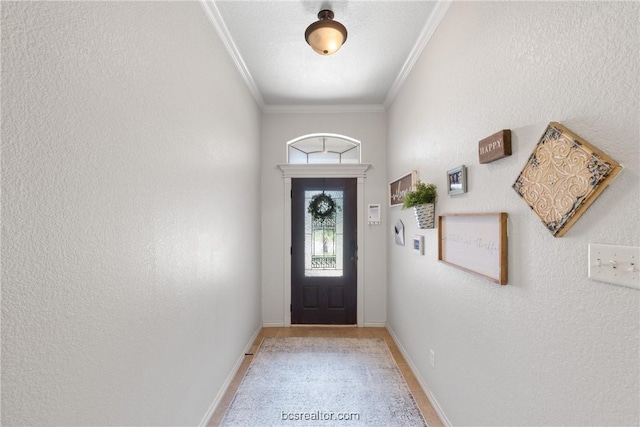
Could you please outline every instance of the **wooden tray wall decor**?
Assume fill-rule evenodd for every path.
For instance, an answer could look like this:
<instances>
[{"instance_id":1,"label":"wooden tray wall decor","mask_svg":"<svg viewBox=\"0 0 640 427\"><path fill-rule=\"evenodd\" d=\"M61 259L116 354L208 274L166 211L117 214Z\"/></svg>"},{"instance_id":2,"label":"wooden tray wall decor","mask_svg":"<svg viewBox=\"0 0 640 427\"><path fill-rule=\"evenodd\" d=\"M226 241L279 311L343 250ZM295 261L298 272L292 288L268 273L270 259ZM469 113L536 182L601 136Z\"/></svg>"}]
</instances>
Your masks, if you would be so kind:
<instances>
[{"instance_id":1,"label":"wooden tray wall decor","mask_svg":"<svg viewBox=\"0 0 640 427\"><path fill-rule=\"evenodd\" d=\"M520 174L513 185L514 189L540 219L554 237L562 237L619 173L622 169L621 165L559 123L551 122L540 139Z\"/></svg>"}]
</instances>

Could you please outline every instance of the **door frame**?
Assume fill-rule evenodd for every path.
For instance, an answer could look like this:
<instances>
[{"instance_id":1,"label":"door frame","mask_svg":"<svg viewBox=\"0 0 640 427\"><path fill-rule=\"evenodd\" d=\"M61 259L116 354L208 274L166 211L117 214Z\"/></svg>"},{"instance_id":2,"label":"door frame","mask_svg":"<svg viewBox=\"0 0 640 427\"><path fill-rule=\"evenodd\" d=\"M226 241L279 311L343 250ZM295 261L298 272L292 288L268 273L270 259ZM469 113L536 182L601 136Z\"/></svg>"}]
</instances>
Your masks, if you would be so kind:
<instances>
[{"instance_id":1,"label":"door frame","mask_svg":"<svg viewBox=\"0 0 640 427\"><path fill-rule=\"evenodd\" d=\"M285 327L291 326L291 254L292 237L291 220L291 202L292 178L357 178L357 248L357 327L364 327L364 256L365 252L364 239L364 184L367 170L371 167L371 164L364 164L277 164L283 174L284 216L284 245L283 249L284 267L284 298L283 310Z\"/></svg>"}]
</instances>

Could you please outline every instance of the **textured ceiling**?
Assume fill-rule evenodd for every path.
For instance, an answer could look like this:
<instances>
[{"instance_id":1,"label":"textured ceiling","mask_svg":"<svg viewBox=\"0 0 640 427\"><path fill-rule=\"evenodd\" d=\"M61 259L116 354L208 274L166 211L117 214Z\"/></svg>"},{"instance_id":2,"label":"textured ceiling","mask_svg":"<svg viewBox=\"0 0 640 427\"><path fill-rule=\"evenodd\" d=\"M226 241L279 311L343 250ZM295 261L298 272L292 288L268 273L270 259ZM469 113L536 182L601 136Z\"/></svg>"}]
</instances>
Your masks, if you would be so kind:
<instances>
[{"instance_id":1,"label":"textured ceiling","mask_svg":"<svg viewBox=\"0 0 640 427\"><path fill-rule=\"evenodd\" d=\"M202 0L240 69L261 106L384 105L410 67L412 56L419 52L446 8L441 6L447 2L423 1L354 1L348 0L332 2L306 1L258 1ZM334 10L336 20L345 25L348 31L348 38L342 49L332 56L322 56L315 53L304 41L304 32L307 26L317 20L317 13L322 9Z\"/></svg>"}]
</instances>

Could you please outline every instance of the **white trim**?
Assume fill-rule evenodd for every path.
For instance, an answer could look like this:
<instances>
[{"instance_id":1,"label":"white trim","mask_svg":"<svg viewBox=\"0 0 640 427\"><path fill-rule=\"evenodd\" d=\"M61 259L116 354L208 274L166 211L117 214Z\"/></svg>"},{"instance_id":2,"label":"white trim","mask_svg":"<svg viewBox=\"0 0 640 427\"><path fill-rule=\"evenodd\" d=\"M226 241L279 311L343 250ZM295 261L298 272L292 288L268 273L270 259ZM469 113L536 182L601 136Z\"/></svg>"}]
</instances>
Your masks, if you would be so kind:
<instances>
[{"instance_id":1,"label":"white trim","mask_svg":"<svg viewBox=\"0 0 640 427\"><path fill-rule=\"evenodd\" d=\"M262 111L265 107L265 102L249 70L241 56L215 3L215 0L199 0L202 6L215 28L237 68L245 82L254 99Z\"/></svg>"},{"instance_id":2,"label":"white trim","mask_svg":"<svg viewBox=\"0 0 640 427\"><path fill-rule=\"evenodd\" d=\"M291 178L357 178L357 245L358 249L357 262L357 327L364 327L364 262L365 256L364 233L364 180L366 176L366 171L372 166L368 164L337 164L333 165L311 164L277 164L283 173L284 205L284 245L283 249L284 267L284 293L283 298L284 304L283 309L284 327L291 327L291 256L290 252L292 237L291 226Z\"/></svg>"},{"instance_id":3,"label":"white trim","mask_svg":"<svg viewBox=\"0 0 640 427\"><path fill-rule=\"evenodd\" d=\"M202 419L199 426L206 427L211 419L222 399L239 370L246 357L246 354L254 343L257 337L262 330L262 326L259 326L252 336L242 352L238 360L231 371L217 395Z\"/></svg>"},{"instance_id":4,"label":"white trim","mask_svg":"<svg viewBox=\"0 0 640 427\"><path fill-rule=\"evenodd\" d=\"M442 408L431 391L426 384L426 383L421 376L415 365L402 345L391 327L387 323L386 328L392 337L394 341L421 387L425 393L427 397L438 416L445 426L450 427L452 426L452 424L444 412Z\"/></svg>"},{"instance_id":5,"label":"white trim","mask_svg":"<svg viewBox=\"0 0 640 427\"><path fill-rule=\"evenodd\" d=\"M386 322L365 322L363 327L380 328L385 328L386 326Z\"/></svg>"},{"instance_id":6,"label":"white trim","mask_svg":"<svg viewBox=\"0 0 640 427\"><path fill-rule=\"evenodd\" d=\"M318 137L328 137L345 140L355 144L359 146L361 145L361 141L344 135L331 133L312 133L295 138L287 142L287 146L293 144L302 140Z\"/></svg>"},{"instance_id":7,"label":"white trim","mask_svg":"<svg viewBox=\"0 0 640 427\"><path fill-rule=\"evenodd\" d=\"M291 220L291 198L292 184L290 176L283 176L284 186L284 239L284 246L283 250L284 254L284 294L283 298L284 304L283 308L284 314L284 327L291 327L291 247L292 243Z\"/></svg>"},{"instance_id":8,"label":"white trim","mask_svg":"<svg viewBox=\"0 0 640 427\"><path fill-rule=\"evenodd\" d=\"M285 327L284 322L263 322L263 328L276 327Z\"/></svg>"},{"instance_id":9,"label":"white trim","mask_svg":"<svg viewBox=\"0 0 640 427\"><path fill-rule=\"evenodd\" d=\"M364 216L365 212L364 201L364 191L365 177L360 175L357 179L357 248L356 252L357 270L357 327L364 327L364 307L365 303L364 296L364 278L365 274L364 267L365 252L364 237ZM366 170L364 168L362 175Z\"/></svg>"},{"instance_id":10,"label":"white trim","mask_svg":"<svg viewBox=\"0 0 640 427\"><path fill-rule=\"evenodd\" d=\"M364 325L365 328L386 328L387 325L386 322L365 322Z\"/></svg>"},{"instance_id":11,"label":"white trim","mask_svg":"<svg viewBox=\"0 0 640 427\"><path fill-rule=\"evenodd\" d=\"M384 102L384 106L385 110L390 107L413 67L425 48L445 14L453 0L439 0L436 5L420 35L397 77L391 87Z\"/></svg>"},{"instance_id":12,"label":"white trim","mask_svg":"<svg viewBox=\"0 0 640 427\"><path fill-rule=\"evenodd\" d=\"M321 114L334 113L338 114L353 113L376 113L385 112L385 106L381 104L370 104L324 105L265 105L262 111L266 114L294 114L298 113L303 114Z\"/></svg>"},{"instance_id":13,"label":"white trim","mask_svg":"<svg viewBox=\"0 0 640 427\"><path fill-rule=\"evenodd\" d=\"M315 178L319 177L332 178L366 178L366 172L372 165L362 163L360 164L277 164L277 166L283 173L283 178Z\"/></svg>"},{"instance_id":14,"label":"white trim","mask_svg":"<svg viewBox=\"0 0 640 427\"><path fill-rule=\"evenodd\" d=\"M344 135L331 133L312 133L314 134L309 134L298 137L291 140L286 143L286 154L287 164L289 164L290 160L289 156L290 152L290 146L300 141L308 139L325 137L347 141L348 143L353 144L358 151L358 156L357 161L359 165L361 162L361 141ZM306 152L307 156L311 153L307 153Z\"/></svg>"}]
</instances>

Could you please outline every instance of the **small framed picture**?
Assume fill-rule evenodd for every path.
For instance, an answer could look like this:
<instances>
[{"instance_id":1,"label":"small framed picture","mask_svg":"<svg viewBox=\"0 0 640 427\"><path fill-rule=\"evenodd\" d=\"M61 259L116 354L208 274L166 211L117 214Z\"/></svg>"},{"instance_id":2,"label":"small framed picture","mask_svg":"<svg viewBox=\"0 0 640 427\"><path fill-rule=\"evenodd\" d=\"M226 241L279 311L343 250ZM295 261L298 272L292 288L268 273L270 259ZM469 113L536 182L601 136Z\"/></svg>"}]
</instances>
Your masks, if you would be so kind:
<instances>
[{"instance_id":1,"label":"small framed picture","mask_svg":"<svg viewBox=\"0 0 640 427\"><path fill-rule=\"evenodd\" d=\"M424 236L419 235L415 235L413 239L413 252L418 255L424 255Z\"/></svg>"},{"instance_id":2,"label":"small framed picture","mask_svg":"<svg viewBox=\"0 0 640 427\"><path fill-rule=\"evenodd\" d=\"M465 164L458 167L447 171L447 187L449 195L453 195L462 194L467 192L467 187L466 168Z\"/></svg>"}]
</instances>

